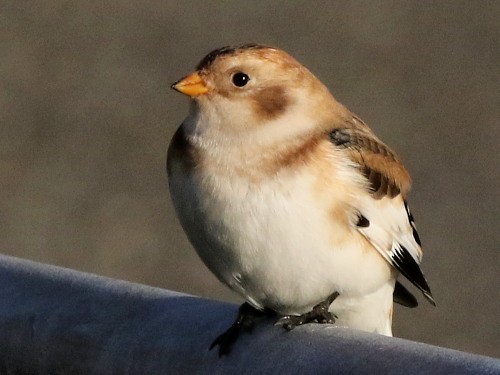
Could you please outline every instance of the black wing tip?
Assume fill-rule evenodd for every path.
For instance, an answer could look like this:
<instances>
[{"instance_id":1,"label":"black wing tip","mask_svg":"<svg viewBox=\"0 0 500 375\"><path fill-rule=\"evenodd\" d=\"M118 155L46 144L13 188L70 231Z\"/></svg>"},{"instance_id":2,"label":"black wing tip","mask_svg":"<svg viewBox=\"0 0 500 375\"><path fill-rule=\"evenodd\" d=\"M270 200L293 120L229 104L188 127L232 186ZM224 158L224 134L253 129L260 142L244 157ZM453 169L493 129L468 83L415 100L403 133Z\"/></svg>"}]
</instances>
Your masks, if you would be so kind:
<instances>
[{"instance_id":1,"label":"black wing tip","mask_svg":"<svg viewBox=\"0 0 500 375\"><path fill-rule=\"evenodd\" d=\"M394 267L399 271L413 284L419 289L421 290L424 296L429 302L432 306L437 306L433 297L429 286L417 262L405 247L400 244L396 249L393 249L391 257Z\"/></svg>"},{"instance_id":2,"label":"black wing tip","mask_svg":"<svg viewBox=\"0 0 500 375\"><path fill-rule=\"evenodd\" d=\"M436 307L436 303L430 291L430 289L427 293L427 291L422 291L424 296L427 300L432 306Z\"/></svg>"},{"instance_id":3,"label":"black wing tip","mask_svg":"<svg viewBox=\"0 0 500 375\"><path fill-rule=\"evenodd\" d=\"M396 281L396 282L393 294L394 301L399 304L405 307L412 308L414 308L418 306L418 302L415 296L403 286L400 282Z\"/></svg>"}]
</instances>

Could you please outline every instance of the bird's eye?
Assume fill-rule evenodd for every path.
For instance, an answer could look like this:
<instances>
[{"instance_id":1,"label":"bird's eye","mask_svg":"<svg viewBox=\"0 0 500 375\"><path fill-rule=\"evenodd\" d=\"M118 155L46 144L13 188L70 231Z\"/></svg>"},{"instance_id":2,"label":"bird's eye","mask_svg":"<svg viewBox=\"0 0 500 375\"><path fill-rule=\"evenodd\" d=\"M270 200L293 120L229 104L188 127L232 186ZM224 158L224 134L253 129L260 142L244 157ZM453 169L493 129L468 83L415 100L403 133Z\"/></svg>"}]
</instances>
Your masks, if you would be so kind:
<instances>
[{"instance_id":1,"label":"bird's eye","mask_svg":"<svg viewBox=\"0 0 500 375\"><path fill-rule=\"evenodd\" d=\"M240 72L236 73L232 76L232 81L234 85L238 87L242 87L244 86L249 82L250 78L247 74Z\"/></svg>"}]
</instances>

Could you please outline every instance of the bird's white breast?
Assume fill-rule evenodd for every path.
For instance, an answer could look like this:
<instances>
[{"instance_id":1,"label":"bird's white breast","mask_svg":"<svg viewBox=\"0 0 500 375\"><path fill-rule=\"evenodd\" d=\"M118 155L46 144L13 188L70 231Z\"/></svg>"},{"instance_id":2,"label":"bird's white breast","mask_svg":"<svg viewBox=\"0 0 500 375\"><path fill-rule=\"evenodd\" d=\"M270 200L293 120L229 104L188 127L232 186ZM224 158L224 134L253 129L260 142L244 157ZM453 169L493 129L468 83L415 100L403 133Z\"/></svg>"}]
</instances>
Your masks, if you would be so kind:
<instances>
[{"instance_id":1,"label":"bird's white breast","mask_svg":"<svg viewBox=\"0 0 500 375\"><path fill-rule=\"evenodd\" d=\"M390 267L356 230L336 220L332 212L332 207L346 205L341 200L335 198L336 191L331 191L331 196L326 200L317 194L318 174L305 166L297 170L284 170L268 178L256 181L220 166L199 168L188 171L180 167L180 161L169 160L170 168L169 182L172 196L180 221L201 258L218 278L235 290L257 307L267 307L284 314L305 312L335 291L340 291L341 297L337 303L375 292L391 279Z\"/></svg>"}]
</instances>

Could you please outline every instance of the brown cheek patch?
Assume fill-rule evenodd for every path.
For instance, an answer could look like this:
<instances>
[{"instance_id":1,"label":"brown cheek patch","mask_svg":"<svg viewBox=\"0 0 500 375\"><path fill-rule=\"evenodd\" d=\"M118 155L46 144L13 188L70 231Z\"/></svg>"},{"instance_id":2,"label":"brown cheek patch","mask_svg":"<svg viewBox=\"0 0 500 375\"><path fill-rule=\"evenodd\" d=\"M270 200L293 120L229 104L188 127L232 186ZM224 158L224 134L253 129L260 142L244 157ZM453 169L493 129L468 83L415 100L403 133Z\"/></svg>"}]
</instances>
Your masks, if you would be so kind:
<instances>
[{"instance_id":1,"label":"brown cheek patch","mask_svg":"<svg viewBox=\"0 0 500 375\"><path fill-rule=\"evenodd\" d=\"M290 102L290 100L284 87L278 86L273 86L258 91L251 99L255 110L258 116L264 120L268 120L276 118L285 112L286 109Z\"/></svg>"}]
</instances>

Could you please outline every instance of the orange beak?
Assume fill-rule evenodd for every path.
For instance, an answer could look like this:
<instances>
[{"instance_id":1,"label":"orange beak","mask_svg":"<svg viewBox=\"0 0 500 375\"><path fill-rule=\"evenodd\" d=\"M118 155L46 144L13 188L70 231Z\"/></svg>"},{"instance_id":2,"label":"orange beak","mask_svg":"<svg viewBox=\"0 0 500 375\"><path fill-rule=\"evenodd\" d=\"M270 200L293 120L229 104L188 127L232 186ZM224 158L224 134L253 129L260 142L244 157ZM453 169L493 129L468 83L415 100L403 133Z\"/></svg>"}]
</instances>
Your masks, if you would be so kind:
<instances>
[{"instance_id":1,"label":"orange beak","mask_svg":"<svg viewBox=\"0 0 500 375\"><path fill-rule=\"evenodd\" d=\"M205 94L208 90L207 86L203 80L197 72L191 74L174 83L171 88L181 93L189 96L194 97Z\"/></svg>"}]
</instances>

